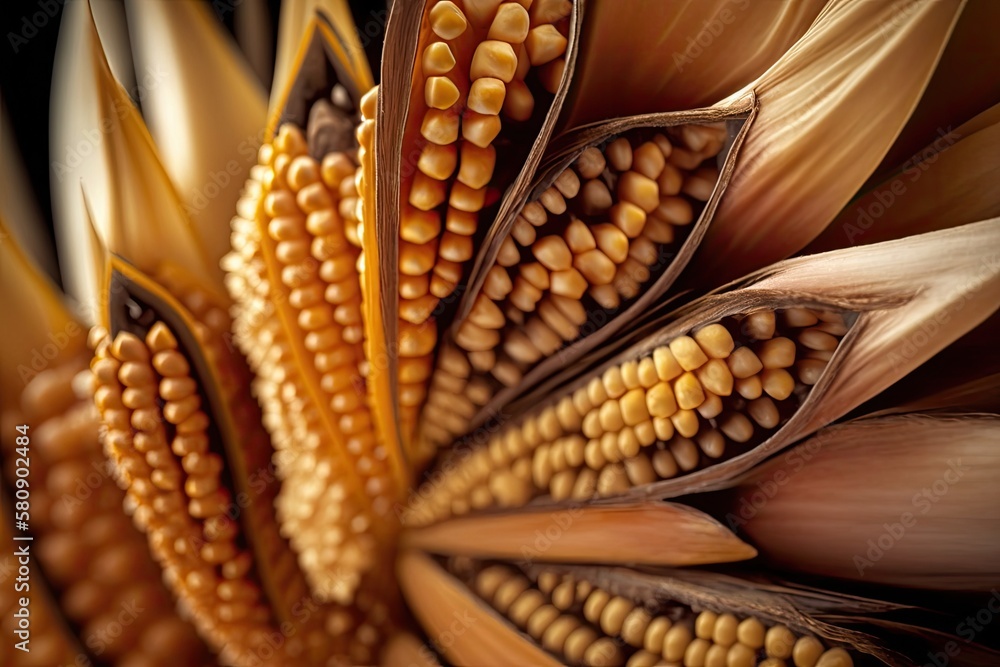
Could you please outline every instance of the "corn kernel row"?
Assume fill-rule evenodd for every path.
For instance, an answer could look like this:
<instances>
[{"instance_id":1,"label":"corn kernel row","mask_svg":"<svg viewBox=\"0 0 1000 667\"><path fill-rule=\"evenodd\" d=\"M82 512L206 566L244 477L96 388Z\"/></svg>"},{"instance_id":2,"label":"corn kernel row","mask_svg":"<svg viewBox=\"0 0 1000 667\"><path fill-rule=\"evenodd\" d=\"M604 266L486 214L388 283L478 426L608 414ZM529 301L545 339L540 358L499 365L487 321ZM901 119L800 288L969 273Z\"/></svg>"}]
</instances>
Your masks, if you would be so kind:
<instances>
[{"instance_id":1,"label":"corn kernel row","mask_svg":"<svg viewBox=\"0 0 1000 667\"><path fill-rule=\"evenodd\" d=\"M497 151L519 141L525 152L529 144L517 136L529 122L544 116L549 106L535 103L540 95L551 100L564 71L571 4L568 0L540 0L534 3L469 0L439 0L429 4L425 18L428 27L418 43L416 84L423 88L423 97L410 110L410 125L402 155L417 155L413 171L403 179L399 234L400 399L404 438L410 441L424 400L438 334L435 314L441 300L451 295L464 276L464 264L474 257L474 238L481 233L480 212L493 205L514 175L503 165L517 158L507 159ZM374 111L364 114L365 118L374 119Z\"/></svg>"},{"instance_id":2,"label":"corn kernel row","mask_svg":"<svg viewBox=\"0 0 1000 667\"><path fill-rule=\"evenodd\" d=\"M371 533L373 518L389 511L391 490L385 455L376 439L367 402L361 314L362 292L358 270L360 229L357 156L350 151L333 151L318 159L310 155L305 133L293 124L283 124L272 143L264 145L233 222L234 251L225 260L228 288L237 304L235 338L257 374L253 387L264 410L264 420L278 454L274 459L283 482L277 505L283 533L289 536L311 586L323 598L348 603L372 561L375 540ZM290 321L283 324L278 314L278 303L286 306ZM302 370L297 356L305 354L311 365Z\"/></svg>"},{"instance_id":3,"label":"corn kernel row","mask_svg":"<svg viewBox=\"0 0 1000 667\"><path fill-rule=\"evenodd\" d=\"M566 664L609 667L650 667L657 665L697 667L852 667L853 659L843 648L827 648L813 636L796 634L784 625L765 623L757 618L704 610L698 613L683 604L648 600L641 604L631 597L617 595L583 577L543 569L528 576L514 566L496 563L478 566L467 559L451 559L449 569L468 582L469 588L509 621Z\"/></svg>"},{"instance_id":4,"label":"corn kernel row","mask_svg":"<svg viewBox=\"0 0 1000 667\"><path fill-rule=\"evenodd\" d=\"M632 488L690 472L745 451L763 441L787 421L826 367L848 325L842 312L791 308L779 311L761 310L709 324L676 338L632 360L615 363L529 413L519 424L504 428L454 467L443 483L427 483L413 499L409 520L418 526L487 507L516 507L541 494L557 500L613 496Z\"/></svg>"},{"instance_id":5,"label":"corn kernel row","mask_svg":"<svg viewBox=\"0 0 1000 667\"><path fill-rule=\"evenodd\" d=\"M104 657L137 665L169 665L179 658L191 664L208 662L208 653L190 625L174 612L174 600L162 582L159 567L152 559L144 538L131 524L122 510L124 496L100 451L98 415L89 396L89 373L75 378L85 366L82 360L48 368L37 375L21 395L22 422L31 423L31 525L34 535L34 551L68 621L80 630L81 643L91 649L98 644ZM41 593L32 596L32 642L27 664L61 664L70 662L74 656L56 660L53 655L59 636L57 627L45 627ZM118 615L130 605L145 611L113 636L107 632ZM4 439L4 457L12 464L16 445ZM13 465L5 465L6 470L13 472Z\"/></svg>"},{"instance_id":6,"label":"corn kernel row","mask_svg":"<svg viewBox=\"0 0 1000 667\"><path fill-rule=\"evenodd\" d=\"M476 375L488 378L493 390L518 385L525 371L579 337L596 311L613 311L639 294L641 288L682 243L699 207L709 198L718 177L716 168L708 165L722 148L726 130L720 125L693 125L656 132L647 129L630 131L603 146L586 148L537 199L525 205L504 241L469 314L456 333L455 342L465 352ZM441 447L465 432L468 422L453 420L456 428L448 428L433 418L424 420L422 436ZM431 390L428 401L432 405L451 405L455 392ZM445 379L445 384L456 384L454 376ZM439 367L434 376L449 372Z\"/></svg>"}]
</instances>

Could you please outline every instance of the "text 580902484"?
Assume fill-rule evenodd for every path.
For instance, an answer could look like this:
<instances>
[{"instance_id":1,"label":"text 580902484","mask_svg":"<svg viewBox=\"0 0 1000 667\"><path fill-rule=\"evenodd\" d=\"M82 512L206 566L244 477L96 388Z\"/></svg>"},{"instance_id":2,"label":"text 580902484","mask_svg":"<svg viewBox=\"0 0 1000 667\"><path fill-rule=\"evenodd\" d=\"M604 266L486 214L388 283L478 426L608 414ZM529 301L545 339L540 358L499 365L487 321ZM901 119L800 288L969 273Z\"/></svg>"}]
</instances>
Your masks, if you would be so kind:
<instances>
[{"instance_id":1,"label":"text 580902484","mask_svg":"<svg viewBox=\"0 0 1000 667\"><path fill-rule=\"evenodd\" d=\"M30 599L27 595L30 591L30 544L33 537L28 534L30 521L30 441L28 425L17 425L17 429L14 469L14 523L16 532L13 538L15 542L14 555L17 565L17 575L14 580L14 591L19 594L13 611L14 623L15 649L30 653Z\"/></svg>"}]
</instances>

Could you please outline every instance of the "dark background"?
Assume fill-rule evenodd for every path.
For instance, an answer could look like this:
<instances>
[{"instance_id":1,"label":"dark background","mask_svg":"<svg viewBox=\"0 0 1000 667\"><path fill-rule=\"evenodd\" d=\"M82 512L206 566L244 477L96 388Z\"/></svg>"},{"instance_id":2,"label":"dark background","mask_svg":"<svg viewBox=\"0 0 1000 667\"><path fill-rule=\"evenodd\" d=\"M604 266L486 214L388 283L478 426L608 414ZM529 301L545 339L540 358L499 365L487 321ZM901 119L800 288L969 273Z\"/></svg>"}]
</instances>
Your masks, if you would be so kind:
<instances>
[{"instance_id":1,"label":"dark background","mask_svg":"<svg viewBox=\"0 0 1000 667\"><path fill-rule=\"evenodd\" d=\"M17 139L17 147L0 146L0 159L10 159L13 150L17 150L25 163L37 203L51 233L52 217L49 184L49 109L52 72L62 10L66 2L75 0L3 0L1 9L3 42L0 47L0 95ZM242 0L155 0L163 2L199 1L207 5L232 34L234 11L238 11ZM372 12L385 8L386 2L377 0L348 0L359 25L371 24L366 19ZM381 51L382 35L378 34L365 41L374 77L378 78L378 59ZM42 24L34 35L22 42L20 36L32 35L24 20L46 9L57 14L43 23L40 17L36 24ZM263 0L269 10L273 53L277 34L279 0ZM270 81L264 81L265 86L270 87Z\"/></svg>"}]
</instances>

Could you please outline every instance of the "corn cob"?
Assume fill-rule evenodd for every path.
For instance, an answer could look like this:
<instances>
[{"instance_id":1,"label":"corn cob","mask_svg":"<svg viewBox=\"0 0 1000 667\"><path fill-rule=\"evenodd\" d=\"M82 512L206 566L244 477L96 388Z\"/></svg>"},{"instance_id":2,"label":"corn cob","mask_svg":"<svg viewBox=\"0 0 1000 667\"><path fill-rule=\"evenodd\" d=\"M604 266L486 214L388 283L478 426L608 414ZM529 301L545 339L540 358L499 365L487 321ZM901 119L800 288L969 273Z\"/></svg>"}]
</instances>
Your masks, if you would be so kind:
<instances>
[{"instance_id":1,"label":"corn cob","mask_svg":"<svg viewBox=\"0 0 1000 667\"><path fill-rule=\"evenodd\" d=\"M465 558L451 558L443 568L466 586L467 593L487 603L512 629L529 636L543 651L557 658L560 664L600 667L650 667L656 665L682 665L686 667L852 667L853 659L845 649L829 646L811 634L794 631L782 623L768 619L707 609L698 611L689 604L657 597L640 600L638 592L615 591L583 574L537 567L524 570L512 564L476 562Z\"/></svg>"},{"instance_id":2,"label":"corn cob","mask_svg":"<svg viewBox=\"0 0 1000 667\"><path fill-rule=\"evenodd\" d=\"M462 395L468 387L477 395L493 396L499 387L516 387L526 371L580 337L594 332L671 262L719 179L714 163L727 134L724 123L709 125L680 125L661 132L650 129L632 130L586 149L535 198L526 203L503 242L466 319L459 326L453 339L468 361L463 364L439 362L431 387L421 435L440 448L465 432L475 409ZM458 402L463 404L458 416L445 417Z\"/></svg>"},{"instance_id":3,"label":"corn cob","mask_svg":"<svg viewBox=\"0 0 1000 667\"><path fill-rule=\"evenodd\" d=\"M412 518L416 525L491 507L518 507L540 494L555 500L584 500L621 494L634 487L682 475L746 451L765 439L789 419L823 371L849 326L843 312L802 308L750 312L701 327L635 359L613 364L572 390L553 395L545 407L531 411L518 424L503 430L457 465L450 484L430 485L420 494Z\"/></svg>"},{"instance_id":4,"label":"corn cob","mask_svg":"<svg viewBox=\"0 0 1000 667\"><path fill-rule=\"evenodd\" d=\"M186 604L202 634L226 659L242 665L263 651L275 650L267 641L272 627L290 618L293 609L312 599L306 581L297 567L295 554L280 535L271 514L277 485L268 460L270 453L264 433L255 426L260 416L246 389L249 373L228 342L230 322L220 303L176 272L166 272L159 279L180 301L165 300L175 314L164 317L162 308L151 304L154 295L137 286L141 276L113 277L112 324L123 328L113 335L99 326L90 333L95 356L91 368L96 384L94 399L107 430L103 437L105 450L120 469L136 526L147 534L155 557L163 566L168 584ZM386 620L370 596L358 596L357 606L325 605L309 617L297 639L281 647L285 657L300 651L348 651L343 635L327 635L324 625L353 630L369 644L355 643L353 650L369 651L375 635L370 619Z\"/></svg>"},{"instance_id":5,"label":"corn cob","mask_svg":"<svg viewBox=\"0 0 1000 667\"><path fill-rule=\"evenodd\" d=\"M85 648L107 658L139 665L167 665L179 657L190 664L207 663L208 654L190 625L172 612L172 599L161 581L158 565L151 559L143 536L131 526L121 507L126 495L115 485L112 467L103 459L98 438L98 419L88 392L88 374L73 378L87 367L81 358L40 372L21 395L21 420L32 424L32 479L39 482L31 497L32 521L38 557L70 621L79 628ZM121 612L130 608L143 610L112 637L107 631ZM14 445L5 441L4 454L13 463ZM87 401L75 397L74 387Z\"/></svg>"},{"instance_id":6,"label":"corn cob","mask_svg":"<svg viewBox=\"0 0 1000 667\"><path fill-rule=\"evenodd\" d=\"M501 193L516 178L535 136L546 120L564 75L573 4L567 0L548 0L532 3L468 0L441 0L425 4L415 55L413 82L402 130L399 200L390 204L399 210L398 289L400 356L407 360L399 373L403 441L411 442L420 407L426 398L431 353L437 341L438 318L447 306L440 301L449 298L463 281L466 263L474 257L474 246L488 228ZM406 340L420 341L416 349L406 349Z\"/></svg>"}]
</instances>

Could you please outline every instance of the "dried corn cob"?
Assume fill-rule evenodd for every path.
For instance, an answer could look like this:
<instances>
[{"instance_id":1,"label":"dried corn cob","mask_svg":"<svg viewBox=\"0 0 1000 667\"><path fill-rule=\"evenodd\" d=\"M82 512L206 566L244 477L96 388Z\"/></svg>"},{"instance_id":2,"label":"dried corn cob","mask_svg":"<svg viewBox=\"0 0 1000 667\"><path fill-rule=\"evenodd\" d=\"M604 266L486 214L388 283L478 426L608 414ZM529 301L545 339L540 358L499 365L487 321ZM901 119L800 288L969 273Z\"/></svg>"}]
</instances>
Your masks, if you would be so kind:
<instances>
[{"instance_id":1,"label":"dried corn cob","mask_svg":"<svg viewBox=\"0 0 1000 667\"><path fill-rule=\"evenodd\" d=\"M530 173L541 155L535 145L551 132L562 101L564 72L573 53L574 17L570 0L547 0L537 3L442 0L408 8L400 18L400 31L412 30L419 35L412 47L407 36L386 39L394 50L386 60L398 59L413 71L413 81L406 91L407 105L388 108L378 130L394 145L390 161L379 165L380 174L399 174L380 206L387 230L398 230L399 244L390 254L398 260L398 304L399 392L401 433L418 464L427 459L426 445L412 442L420 408L426 398L427 382L441 314L449 309L446 300L464 280L466 263L474 257L474 245L490 227L502 192L525 171Z\"/></svg>"},{"instance_id":2,"label":"dried corn cob","mask_svg":"<svg viewBox=\"0 0 1000 667\"><path fill-rule=\"evenodd\" d=\"M794 308L745 313L700 327L625 362L613 364L589 380L552 397L544 409L533 411L517 426L501 432L461 464L457 472L464 482L461 486L437 486L426 496L421 523L492 506L519 507L536 495L547 495L557 501L571 498L578 501L624 493L631 488L684 474L739 454L759 444L790 418L817 380L849 327L843 312Z\"/></svg>"},{"instance_id":3,"label":"dried corn cob","mask_svg":"<svg viewBox=\"0 0 1000 667\"><path fill-rule=\"evenodd\" d=\"M372 121L358 123L357 114L371 114L375 91L355 103L346 87L337 81L320 82L327 94L311 102L304 122L294 119L281 123L271 141L262 146L233 223L233 251L224 260L229 291L237 303L236 340L255 370L254 390L264 409L264 420L277 453L274 463L283 483L277 502L278 517L317 598L350 605L367 572L382 566L377 556L394 532L387 518L401 481L398 463L379 440L368 396L364 327L362 323L363 295L362 263L363 173L360 165L371 143Z\"/></svg>"},{"instance_id":4,"label":"dried corn cob","mask_svg":"<svg viewBox=\"0 0 1000 667\"><path fill-rule=\"evenodd\" d=\"M577 151L572 164L542 183L552 182L521 209L507 237L503 239L467 314L455 330L454 341L466 354L473 373L456 377L439 363L433 379L421 436L440 448L466 432L477 411L471 405L458 416L443 420L439 415L455 402L453 387L473 385L492 397L501 389L518 387L527 371L581 337L593 334L636 298L647 283L660 278L679 252L720 179L716 164L728 133L725 122L704 125L686 124L664 128L642 127L613 134L600 143Z\"/></svg>"},{"instance_id":5,"label":"dried corn cob","mask_svg":"<svg viewBox=\"0 0 1000 667\"><path fill-rule=\"evenodd\" d=\"M4 402L0 446L5 474L4 485L18 501L16 508L28 518L23 529L31 529L29 541L13 543L28 547L31 557L27 564L9 555L4 567L27 567L26 588L18 593L30 597L30 653L13 652L28 664L68 664L76 659L53 656L58 646L87 657L146 665L166 665L179 657L191 664L207 664L210 655L181 610L180 615L142 535L132 526L122 506L133 509L116 482L115 467L101 454L98 414L94 407L85 350L85 329L65 307L50 284L0 223L5 239L3 250L4 289L15 288L17 293L6 293L4 300L21 331L37 329L41 322L59 332L58 345L44 349L44 367L37 363L41 357L16 365L23 386L16 401ZM18 336L7 334L4 342L17 348ZM16 588L12 585L3 589L3 605ZM5 364L3 371L13 371L16 364ZM17 467L28 473L14 477ZM129 623L116 622L122 613ZM45 600L50 586L53 601ZM59 611L48 609L58 601ZM11 387L5 374L5 390ZM11 614L4 623L15 620Z\"/></svg>"},{"instance_id":6,"label":"dried corn cob","mask_svg":"<svg viewBox=\"0 0 1000 667\"><path fill-rule=\"evenodd\" d=\"M424 557L404 555L401 567L405 586L410 577L425 575L455 589L455 594L485 602L497 616L498 627L491 634L505 634L508 645L525 634L535 645L535 662L543 665L555 658L558 664L611 667L645 667L662 664L690 667L778 667L791 664L797 667L852 667L854 661L846 649L832 646L807 632L795 631L777 619L710 610L701 602L666 599L662 590L644 590L638 585L624 586L594 572L557 570L535 567L524 569L507 563L487 563L461 558L448 559L443 567ZM466 642L458 641L440 647L451 660L469 661L475 649ZM428 606L432 601L411 600L418 614L434 628L436 620ZM418 579L409 580L416 594ZM474 618L484 621L482 611ZM718 608L719 600L709 606Z\"/></svg>"}]
</instances>

